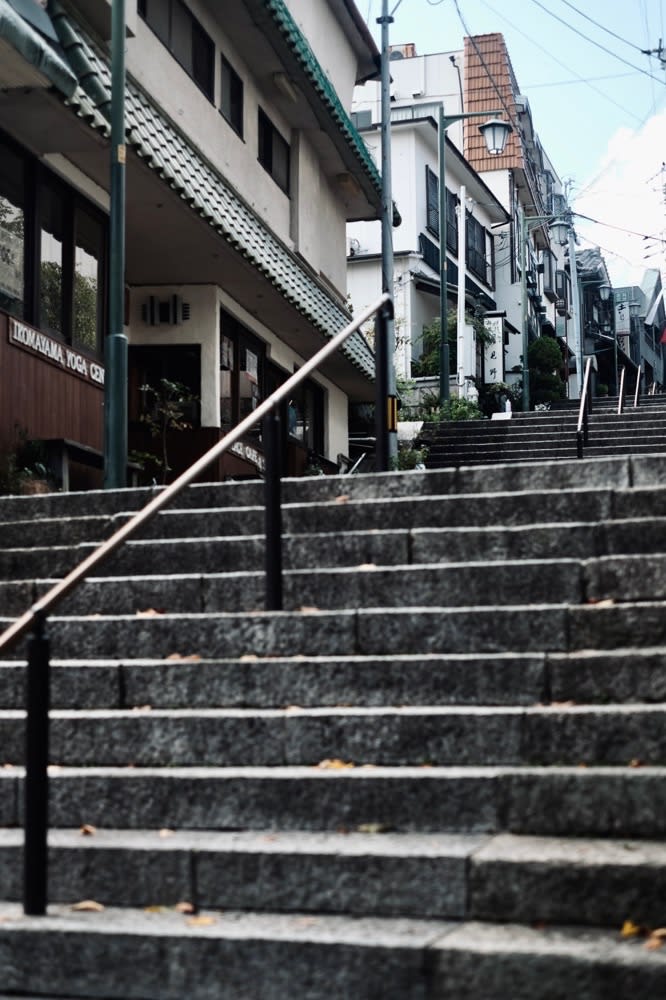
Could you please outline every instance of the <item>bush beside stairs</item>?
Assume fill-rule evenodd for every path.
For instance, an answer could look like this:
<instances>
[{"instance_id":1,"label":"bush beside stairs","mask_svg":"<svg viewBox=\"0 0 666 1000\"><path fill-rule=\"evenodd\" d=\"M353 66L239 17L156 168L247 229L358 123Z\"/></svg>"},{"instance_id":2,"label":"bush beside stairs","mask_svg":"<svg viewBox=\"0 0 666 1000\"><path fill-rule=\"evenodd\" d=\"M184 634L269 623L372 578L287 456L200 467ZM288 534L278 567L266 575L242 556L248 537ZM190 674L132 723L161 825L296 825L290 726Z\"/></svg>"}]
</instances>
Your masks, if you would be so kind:
<instances>
[{"instance_id":1,"label":"bush beside stairs","mask_svg":"<svg viewBox=\"0 0 666 1000\"><path fill-rule=\"evenodd\" d=\"M241 483L195 486L64 604L49 626L52 648L50 906L46 917L22 916L21 893L24 651L0 663L0 997L156 1000L658 1000L666 995L666 904L666 642L666 454L284 481L285 612L263 612L261 484ZM0 612L8 622L148 498L147 490L0 499Z\"/></svg>"}]
</instances>

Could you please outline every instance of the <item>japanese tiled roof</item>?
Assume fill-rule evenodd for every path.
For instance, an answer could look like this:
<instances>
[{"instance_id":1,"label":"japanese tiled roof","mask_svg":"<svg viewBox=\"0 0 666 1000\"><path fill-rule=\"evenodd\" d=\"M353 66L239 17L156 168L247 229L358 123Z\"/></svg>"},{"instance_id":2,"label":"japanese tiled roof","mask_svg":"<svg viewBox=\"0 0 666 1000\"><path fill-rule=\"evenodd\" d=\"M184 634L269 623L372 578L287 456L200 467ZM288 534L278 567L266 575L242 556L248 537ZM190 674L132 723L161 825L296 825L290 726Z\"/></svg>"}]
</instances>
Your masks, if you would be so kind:
<instances>
[{"instance_id":1,"label":"japanese tiled roof","mask_svg":"<svg viewBox=\"0 0 666 1000\"><path fill-rule=\"evenodd\" d=\"M500 117L510 122L513 130L508 137L504 152L500 155L489 154L485 141L478 128L483 117L464 121L464 155L477 172L524 167L516 103L518 89L503 35L499 33L464 38L464 87L466 112L485 112L492 109L502 110Z\"/></svg>"},{"instance_id":2,"label":"japanese tiled roof","mask_svg":"<svg viewBox=\"0 0 666 1000\"><path fill-rule=\"evenodd\" d=\"M76 90L77 80L67 63L42 34L32 26L5 0L0 0L0 39L6 42L63 94L70 97ZM42 17L46 18L47 14L41 13Z\"/></svg>"},{"instance_id":3,"label":"japanese tiled roof","mask_svg":"<svg viewBox=\"0 0 666 1000\"><path fill-rule=\"evenodd\" d=\"M268 279L290 304L309 320L316 329L330 338L349 322L349 313L300 264L294 254L281 242L159 107L128 77L125 102L127 145L229 243ZM81 84L67 102L79 116L106 136L110 136L111 73L107 59L97 51L81 29L54 0L49 9L63 49ZM362 334L357 332L350 336L341 349L350 362L369 379L374 378L374 355ZM264 0L276 17L281 16L285 29L292 32L295 27L282 16L283 4L277 0ZM302 40L300 44L303 58L307 56ZM308 60L315 60L310 51Z\"/></svg>"}]
</instances>

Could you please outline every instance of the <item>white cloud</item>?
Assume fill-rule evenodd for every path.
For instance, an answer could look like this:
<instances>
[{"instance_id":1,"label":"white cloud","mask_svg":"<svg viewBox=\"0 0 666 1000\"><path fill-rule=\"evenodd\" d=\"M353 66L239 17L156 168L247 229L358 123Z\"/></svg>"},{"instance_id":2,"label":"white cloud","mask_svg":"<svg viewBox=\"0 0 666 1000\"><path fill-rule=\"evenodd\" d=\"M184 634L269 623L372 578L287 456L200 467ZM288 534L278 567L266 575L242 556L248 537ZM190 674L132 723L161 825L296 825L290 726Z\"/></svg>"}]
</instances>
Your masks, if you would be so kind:
<instances>
[{"instance_id":1,"label":"white cloud","mask_svg":"<svg viewBox=\"0 0 666 1000\"><path fill-rule=\"evenodd\" d=\"M596 177L573 201L574 211L619 228L650 236L666 237L666 167L666 109L652 116L639 130L619 129L611 139ZM611 228L576 219L576 228L583 245L600 246L615 287L640 283L646 268L663 268L666 261L666 246Z\"/></svg>"}]
</instances>

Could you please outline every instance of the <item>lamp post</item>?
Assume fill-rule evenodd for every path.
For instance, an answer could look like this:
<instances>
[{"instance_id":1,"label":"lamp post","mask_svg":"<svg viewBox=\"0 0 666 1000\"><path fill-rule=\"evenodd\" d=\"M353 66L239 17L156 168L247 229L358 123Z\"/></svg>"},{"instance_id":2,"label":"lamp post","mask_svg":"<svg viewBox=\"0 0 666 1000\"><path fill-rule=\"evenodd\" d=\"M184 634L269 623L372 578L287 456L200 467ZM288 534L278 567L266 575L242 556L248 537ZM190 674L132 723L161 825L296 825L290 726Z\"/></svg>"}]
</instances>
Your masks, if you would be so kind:
<instances>
[{"instance_id":1,"label":"lamp post","mask_svg":"<svg viewBox=\"0 0 666 1000\"><path fill-rule=\"evenodd\" d=\"M440 388L439 394L440 406L450 399L449 371L450 366L447 321L448 305L447 226L446 181L446 130L453 124L469 118L501 114L499 110L462 113L451 116L444 116L444 105L440 103L438 136L439 144L439 219L440 241ZM504 150L508 136L512 129L509 124L498 119L492 119L478 127L485 139L488 152L494 155L500 155ZM458 299L465 297L465 257L459 253L458 270Z\"/></svg>"},{"instance_id":2,"label":"lamp post","mask_svg":"<svg viewBox=\"0 0 666 1000\"><path fill-rule=\"evenodd\" d=\"M522 372L522 407L524 412L528 412L530 395L528 354L529 344L527 291L526 260L526 251L529 229L528 224L531 222L537 225L548 223L552 238L560 246L566 245L570 237L571 228L567 220L559 216L550 215L526 217L520 203L519 206L520 242L521 294L522 332L522 349L523 353ZM574 307L575 316L580 312ZM577 334L575 321L574 329L576 339ZM573 259L575 263L575 250Z\"/></svg>"},{"instance_id":3,"label":"lamp post","mask_svg":"<svg viewBox=\"0 0 666 1000\"><path fill-rule=\"evenodd\" d=\"M104 435L104 488L123 488L126 484L127 454L127 392L128 344L124 329L125 236L125 168L126 160L125 125L125 0L114 0L112 7L112 75L110 201L109 325L105 348Z\"/></svg>"},{"instance_id":4,"label":"lamp post","mask_svg":"<svg viewBox=\"0 0 666 1000\"><path fill-rule=\"evenodd\" d=\"M618 395L618 349L616 332L614 327L614 323L611 319L612 325L612 335L614 355L614 369L615 395ZM600 301L607 304L612 300L612 288L610 284L604 283L599 288ZM607 307L609 311L608 315L612 317L614 313L609 305Z\"/></svg>"}]
</instances>

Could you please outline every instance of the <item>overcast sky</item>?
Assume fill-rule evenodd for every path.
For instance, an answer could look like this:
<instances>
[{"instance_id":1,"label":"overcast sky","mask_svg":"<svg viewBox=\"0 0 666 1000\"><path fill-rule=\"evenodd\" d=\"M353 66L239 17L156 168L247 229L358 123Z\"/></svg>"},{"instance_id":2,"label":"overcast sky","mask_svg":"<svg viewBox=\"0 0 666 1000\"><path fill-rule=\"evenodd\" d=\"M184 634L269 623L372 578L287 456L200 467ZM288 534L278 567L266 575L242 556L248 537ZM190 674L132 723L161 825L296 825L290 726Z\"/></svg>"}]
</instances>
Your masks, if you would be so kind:
<instances>
[{"instance_id":1,"label":"overcast sky","mask_svg":"<svg viewBox=\"0 0 666 1000\"><path fill-rule=\"evenodd\" d=\"M575 219L581 247L600 246L615 286L640 283L645 267L664 268L666 227L666 71L657 55L647 56L639 50L655 50L666 41L666 0L400 0L388 0L395 19L390 28L390 44L415 43L419 55L461 49L464 34L503 33L521 92L527 95L539 138L561 179L570 183L570 201L574 210L607 224L602 226ZM380 30L375 20L382 12L382 0L357 0L357 4L379 44ZM610 226L636 231L635 237ZM642 236L658 236L660 240L645 240Z\"/></svg>"}]
</instances>

